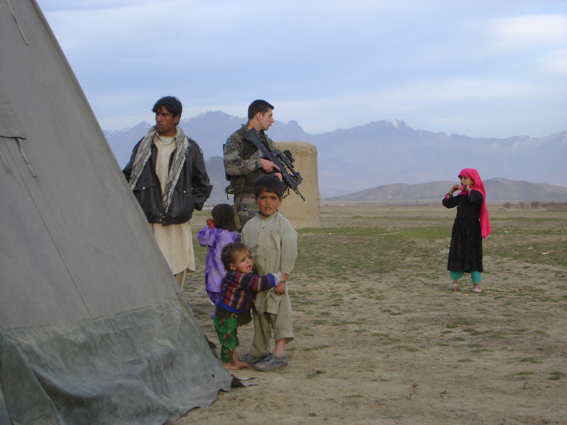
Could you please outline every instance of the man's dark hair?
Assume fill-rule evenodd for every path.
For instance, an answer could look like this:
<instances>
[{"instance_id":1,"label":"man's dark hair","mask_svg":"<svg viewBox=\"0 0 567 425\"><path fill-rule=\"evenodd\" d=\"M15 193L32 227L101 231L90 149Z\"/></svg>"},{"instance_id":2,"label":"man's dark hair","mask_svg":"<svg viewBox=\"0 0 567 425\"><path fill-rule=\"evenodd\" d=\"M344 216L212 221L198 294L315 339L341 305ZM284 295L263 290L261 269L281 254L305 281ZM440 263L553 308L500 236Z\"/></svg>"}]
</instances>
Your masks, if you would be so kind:
<instances>
[{"instance_id":1,"label":"man's dark hair","mask_svg":"<svg viewBox=\"0 0 567 425\"><path fill-rule=\"evenodd\" d=\"M261 113L264 114L270 109L274 110L274 106L264 100L255 100L249 105L248 112L248 119L251 120L255 117L257 113Z\"/></svg>"},{"instance_id":2,"label":"man's dark hair","mask_svg":"<svg viewBox=\"0 0 567 425\"><path fill-rule=\"evenodd\" d=\"M160 112L161 108L164 107L175 117L180 117L182 114L182 105L178 98L171 96L166 96L159 99L152 108L152 112L156 113Z\"/></svg>"},{"instance_id":3,"label":"man's dark hair","mask_svg":"<svg viewBox=\"0 0 567 425\"><path fill-rule=\"evenodd\" d=\"M229 271L231 262L233 265L236 261L235 257L237 253L246 252L250 253L248 247L244 244L240 242L233 242L235 243L230 243L225 246L222 251L221 256L221 260L226 270Z\"/></svg>"},{"instance_id":4,"label":"man's dark hair","mask_svg":"<svg viewBox=\"0 0 567 425\"><path fill-rule=\"evenodd\" d=\"M279 198L283 198L283 184L277 176L272 174L262 176L254 183L254 194L257 199L263 190L267 192L272 192L277 194Z\"/></svg>"}]
</instances>

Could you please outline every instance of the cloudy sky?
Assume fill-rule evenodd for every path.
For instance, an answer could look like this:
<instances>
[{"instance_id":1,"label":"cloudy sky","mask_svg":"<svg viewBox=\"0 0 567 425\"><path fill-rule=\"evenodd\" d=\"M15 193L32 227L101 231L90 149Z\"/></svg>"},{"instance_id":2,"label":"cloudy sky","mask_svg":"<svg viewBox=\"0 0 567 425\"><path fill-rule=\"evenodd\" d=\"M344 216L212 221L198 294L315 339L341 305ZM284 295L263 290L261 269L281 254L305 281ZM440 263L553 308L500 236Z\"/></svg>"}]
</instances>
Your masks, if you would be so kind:
<instances>
[{"instance_id":1,"label":"cloudy sky","mask_svg":"<svg viewBox=\"0 0 567 425\"><path fill-rule=\"evenodd\" d=\"M217 109L244 118L249 102L261 97L275 105L275 119L286 122L295 119L308 133L319 133L384 120L402 119L414 129L463 134L475 137L544 136L567 129L567 1L535 0L340 0L38 0L79 80L103 130L119 130L144 120L153 123L152 105L162 95L176 95L184 103L184 118Z\"/></svg>"}]
</instances>

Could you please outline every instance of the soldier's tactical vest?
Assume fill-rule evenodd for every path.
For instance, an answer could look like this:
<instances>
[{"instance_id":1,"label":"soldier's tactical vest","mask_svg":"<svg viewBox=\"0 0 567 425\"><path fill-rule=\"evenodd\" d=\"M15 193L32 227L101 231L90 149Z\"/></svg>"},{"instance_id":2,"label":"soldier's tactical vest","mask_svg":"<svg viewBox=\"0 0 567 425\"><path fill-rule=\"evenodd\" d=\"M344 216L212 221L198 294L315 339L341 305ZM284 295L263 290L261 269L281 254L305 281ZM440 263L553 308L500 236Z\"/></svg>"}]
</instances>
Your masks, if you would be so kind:
<instances>
[{"instance_id":1,"label":"soldier's tactical vest","mask_svg":"<svg viewBox=\"0 0 567 425\"><path fill-rule=\"evenodd\" d=\"M226 178L231 184L225 188L225 192L232 195L244 192L252 193L254 190L254 182L263 175L266 174L262 168L259 168L248 174L236 176L231 176L225 173ZM238 131L239 136L240 135L243 142L244 150L244 160L251 159L253 155L257 154L258 150L253 144L247 141L244 137L246 131L245 127ZM265 142L266 137L262 131L260 134L263 140L270 150L269 144Z\"/></svg>"}]
</instances>

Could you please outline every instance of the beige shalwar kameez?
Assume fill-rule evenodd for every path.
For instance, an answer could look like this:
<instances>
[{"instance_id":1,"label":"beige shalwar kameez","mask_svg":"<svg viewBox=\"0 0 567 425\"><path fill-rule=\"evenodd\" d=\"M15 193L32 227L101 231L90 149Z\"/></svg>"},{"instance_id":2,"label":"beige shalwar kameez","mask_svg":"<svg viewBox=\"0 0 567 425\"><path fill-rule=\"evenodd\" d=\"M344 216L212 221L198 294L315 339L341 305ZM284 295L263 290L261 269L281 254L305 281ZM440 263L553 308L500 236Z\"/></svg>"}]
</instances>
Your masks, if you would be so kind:
<instances>
[{"instance_id":1,"label":"beige shalwar kameez","mask_svg":"<svg viewBox=\"0 0 567 425\"><path fill-rule=\"evenodd\" d=\"M181 224L172 224L165 226L160 223L149 223L149 224L160 249L167 262L181 287L183 287L186 272L191 272L195 271L195 264L191 230L191 223L188 221ZM162 137L157 134L154 139L154 143L158 150L156 165L156 173L161 184L162 194L165 190L165 186L168 178L169 170L170 158L175 149L176 144L174 143L175 137Z\"/></svg>"},{"instance_id":2,"label":"beige shalwar kameez","mask_svg":"<svg viewBox=\"0 0 567 425\"><path fill-rule=\"evenodd\" d=\"M284 273L291 274L297 255L297 234L290 222L278 212L267 218L258 215L246 223L242 232L242 241L249 247L254 263L254 269L261 276L271 273L276 273L280 270ZM283 338L294 339L293 331L292 310L287 283L285 294L281 295L276 294L273 288L267 291L257 292L254 303L254 335L250 353L258 358L270 352L271 329L274 328L274 338L276 342Z\"/></svg>"}]
</instances>

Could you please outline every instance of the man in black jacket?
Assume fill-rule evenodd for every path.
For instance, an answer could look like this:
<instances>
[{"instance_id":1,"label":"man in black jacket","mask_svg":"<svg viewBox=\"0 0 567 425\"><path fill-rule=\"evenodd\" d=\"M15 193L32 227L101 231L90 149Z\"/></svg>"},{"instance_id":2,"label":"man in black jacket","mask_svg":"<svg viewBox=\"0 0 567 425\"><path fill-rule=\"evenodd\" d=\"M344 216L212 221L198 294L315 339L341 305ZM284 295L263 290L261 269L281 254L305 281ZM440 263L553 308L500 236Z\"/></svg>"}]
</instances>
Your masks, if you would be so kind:
<instances>
[{"instance_id":1,"label":"man in black jacket","mask_svg":"<svg viewBox=\"0 0 567 425\"><path fill-rule=\"evenodd\" d=\"M201 210L212 189L206 170L202 151L196 142L186 136L182 129L178 126L182 111L182 104L177 98L168 96L158 100L152 109L155 114L156 125L150 129L144 138L135 146L130 161L122 171L145 214L158 244L174 275L182 288L186 272L195 271L195 265L190 222L194 209Z\"/></svg>"}]
</instances>

